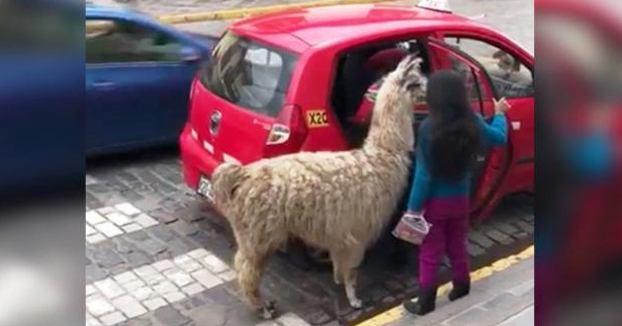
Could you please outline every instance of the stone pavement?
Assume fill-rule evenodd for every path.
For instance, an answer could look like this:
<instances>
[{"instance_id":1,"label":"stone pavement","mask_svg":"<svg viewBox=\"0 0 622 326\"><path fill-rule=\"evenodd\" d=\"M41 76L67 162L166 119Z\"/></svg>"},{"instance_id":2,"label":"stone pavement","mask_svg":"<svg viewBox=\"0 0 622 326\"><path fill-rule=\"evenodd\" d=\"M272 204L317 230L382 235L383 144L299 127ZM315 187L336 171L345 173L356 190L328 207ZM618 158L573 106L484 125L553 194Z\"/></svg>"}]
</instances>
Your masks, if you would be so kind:
<instances>
[{"instance_id":1,"label":"stone pavement","mask_svg":"<svg viewBox=\"0 0 622 326\"><path fill-rule=\"evenodd\" d=\"M152 150L89 161L86 182L86 300L88 325L232 325L236 326L255 325L261 322L243 304L231 267L234 243L228 224L182 183L178 157L175 151ZM349 307L342 288L333 284L330 268L311 269L298 262L296 255L277 254L269 263L261 288L266 298L276 300L285 316L275 325L325 325L352 324L398 304L416 293L416 248L407 246L400 251L400 257L405 257L404 265L394 265L394 258L385 253L380 245L367 256L360 274L360 295L365 302L365 309L354 310ZM507 199L494 214L492 220L473 228L469 237L469 251L475 269L524 248L533 242L533 196L517 195ZM448 269L443 265L443 278L448 279Z\"/></svg>"},{"instance_id":2,"label":"stone pavement","mask_svg":"<svg viewBox=\"0 0 622 326\"><path fill-rule=\"evenodd\" d=\"M503 271L473 283L471 294L464 298L450 303L444 295L438 298L436 311L425 316L415 316L408 314L400 320L386 326L493 326L523 326L534 325L533 315L534 297L534 261L533 257L513 266Z\"/></svg>"}]
</instances>

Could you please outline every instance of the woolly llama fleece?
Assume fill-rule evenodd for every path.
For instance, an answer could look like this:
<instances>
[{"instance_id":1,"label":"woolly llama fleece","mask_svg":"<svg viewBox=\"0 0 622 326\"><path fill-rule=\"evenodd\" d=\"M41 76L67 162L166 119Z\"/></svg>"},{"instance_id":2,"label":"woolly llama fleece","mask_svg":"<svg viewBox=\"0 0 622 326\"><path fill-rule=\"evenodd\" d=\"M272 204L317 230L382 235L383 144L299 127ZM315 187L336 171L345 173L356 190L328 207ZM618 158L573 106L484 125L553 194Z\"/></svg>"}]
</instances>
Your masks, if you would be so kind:
<instances>
[{"instance_id":1,"label":"woolly llama fleece","mask_svg":"<svg viewBox=\"0 0 622 326\"><path fill-rule=\"evenodd\" d=\"M263 304L259 291L260 282L267 259L291 237L297 237L311 245L328 251L333 263L334 279L337 284L344 283L347 297L352 307L359 308L363 305L355 291L357 271L366 251L384 232L394 213L407 185L414 139L412 123L412 108L417 98L424 96L426 80L420 70L420 60L410 56L402 61L396 69L388 75L378 94L368 135L362 148L339 152L304 152L261 160L245 166L228 163L221 164L212 176L215 205L226 217L233 229L238 248L234 260L238 281L249 304L266 318L275 317L272 303Z\"/></svg>"}]
</instances>

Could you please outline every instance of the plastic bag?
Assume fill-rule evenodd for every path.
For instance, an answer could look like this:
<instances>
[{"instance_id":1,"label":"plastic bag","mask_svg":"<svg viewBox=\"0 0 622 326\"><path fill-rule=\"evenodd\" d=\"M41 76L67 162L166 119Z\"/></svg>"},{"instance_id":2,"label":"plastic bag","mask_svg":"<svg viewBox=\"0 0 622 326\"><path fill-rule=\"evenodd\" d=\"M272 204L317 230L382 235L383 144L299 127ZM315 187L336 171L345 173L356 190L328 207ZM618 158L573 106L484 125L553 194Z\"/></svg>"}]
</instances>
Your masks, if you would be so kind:
<instances>
[{"instance_id":1,"label":"plastic bag","mask_svg":"<svg viewBox=\"0 0 622 326\"><path fill-rule=\"evenodd\" d=\"M428 234L432 225L426 221L422 214L411 214L405 213L402 217L397 225L391 233L397 238L415 245L420 245Z\"/></svg>"}]
</instances>

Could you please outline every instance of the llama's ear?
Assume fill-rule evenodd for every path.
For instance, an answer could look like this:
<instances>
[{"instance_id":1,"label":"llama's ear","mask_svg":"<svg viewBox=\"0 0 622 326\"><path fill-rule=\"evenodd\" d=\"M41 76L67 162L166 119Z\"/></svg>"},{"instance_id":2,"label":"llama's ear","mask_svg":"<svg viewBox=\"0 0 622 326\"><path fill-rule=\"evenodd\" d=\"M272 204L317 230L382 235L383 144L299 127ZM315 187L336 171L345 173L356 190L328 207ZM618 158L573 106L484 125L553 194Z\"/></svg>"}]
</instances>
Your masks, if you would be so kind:
<instances>
[{"instance_id":1,"label":"llama's ear","mask_svg":"<svg viewBox=\"0 0 622 326\"><path fill-rule=\"evenodd\" d=\"M421 64L423 61L421 58L413 54L411 55L409 55L409 62L406 68L406 74L408 74L412 73L414 69L419 69Z\"/></svg>"},{"instance_id":2,"label":"llama's ear","mask_svg":"<svg viewBox=\"0 0 622 326\"><path fill-rule=\"evenodd\" d=\"M401 76L404 81L408 79L412 74L416 70L420 69L420 65L422 61L423 60L419 57L413 54L407 56L400 64L399 70L401 68L400 73L401 71Z\"/></svg>"},{"instance_id":3,"label":"llama's ear","mask_svg":"<svg viewBox=\"0 0 622 326\"><path fill-rule=\"evenodd\" d=\"M406 70L412 59L411 55L409 55L407 56L401 60L396 69L398 71L402 71Z\"/></svg>"}]
</instances>

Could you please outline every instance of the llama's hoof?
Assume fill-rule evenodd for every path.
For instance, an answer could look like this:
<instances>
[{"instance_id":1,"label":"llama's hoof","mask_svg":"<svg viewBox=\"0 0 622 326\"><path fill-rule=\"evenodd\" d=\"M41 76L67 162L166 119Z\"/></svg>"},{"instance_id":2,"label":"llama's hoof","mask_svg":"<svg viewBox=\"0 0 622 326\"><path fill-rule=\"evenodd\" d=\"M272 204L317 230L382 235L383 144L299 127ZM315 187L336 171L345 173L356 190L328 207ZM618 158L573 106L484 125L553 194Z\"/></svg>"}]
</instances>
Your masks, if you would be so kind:
<instances>
[{"instance_id":1,"label":"llama's hoof","mask_svg":"<svg viewBox=\"0 0 622 326\"><path fill-rule=\"evenodd\" d=\"M267 301L259 310L260 317L267 320L272 319L274 319L279 316L276 308L276 302L274 301Z\"/></svg>"},{"instance_id":2,"label":"llama's hoof","mask_svg":"<svg viewBox=\"0 0 622 326\"><path fill-rule=\"evenodd\" d=\"M359 309L363 307L363 304L361 300L357 298L350 300L350 304L352 308Z\"/></svg>"}]
</instances>

